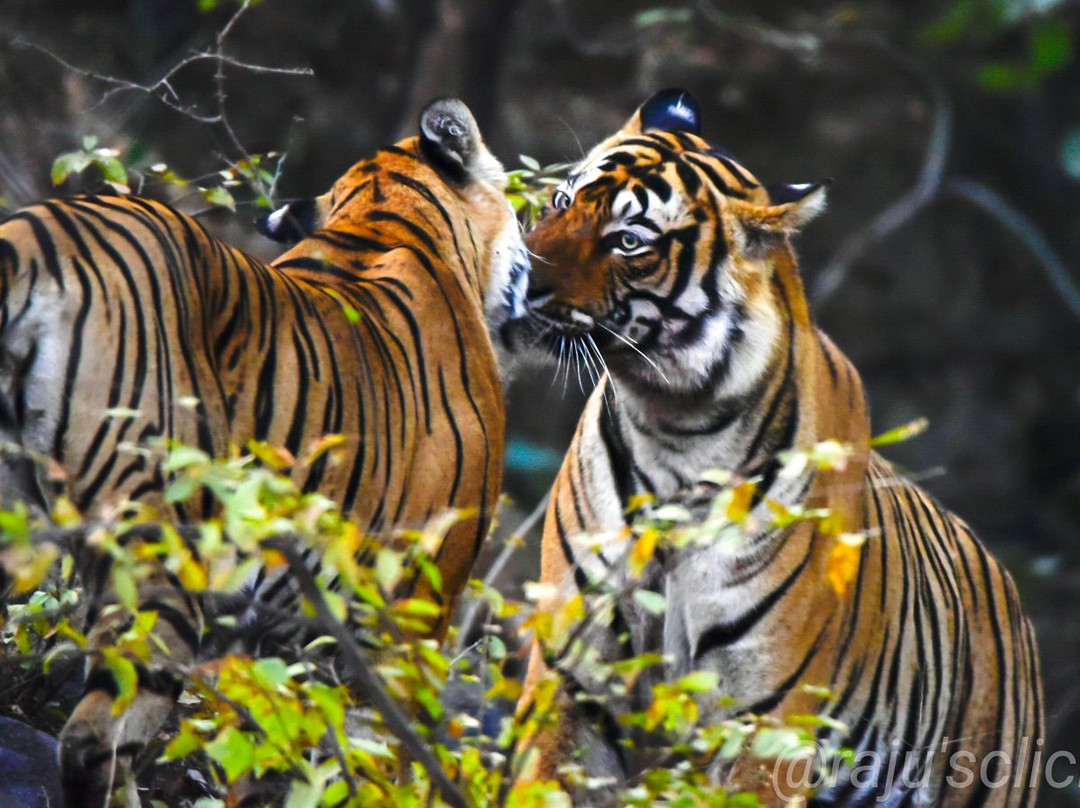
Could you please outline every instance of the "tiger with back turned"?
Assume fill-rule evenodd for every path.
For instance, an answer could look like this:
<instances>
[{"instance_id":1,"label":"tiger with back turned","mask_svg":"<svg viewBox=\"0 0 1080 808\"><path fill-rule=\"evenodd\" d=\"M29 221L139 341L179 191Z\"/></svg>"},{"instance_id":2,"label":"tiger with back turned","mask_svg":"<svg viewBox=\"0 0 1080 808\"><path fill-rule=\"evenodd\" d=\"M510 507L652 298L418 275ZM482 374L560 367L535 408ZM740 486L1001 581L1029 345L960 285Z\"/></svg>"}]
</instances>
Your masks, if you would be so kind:
<instances>
[{"instance_id":1,"label":"tiger with back turned","mask_svg":"<svg viewBox=\"0 0 1080 808\"><path fill-rule=\"evenodd\" d=\"M376 534L416 526L450 508L463 514L446 535L436 558L449 613L490 524L500 491L504 440L504 396L489 330L521 311L528 266L518 223L504 195L504 170L485 146L470 112L460 101L446 99L430 104L421 115L419 134L354 165L323 197L286 206L261 222L269 236L300 242L268 265L214 239L194 220L160 203L131 197L88 197L46 202L14 214L0 225L0 435L8 449L0 475L0 493L7 508L18 498L47 511L49 504L34 468L9 447L52 459L67 471L70 498L93 517L127 498L148 503L181 521L204 515L165 505L161 463L122 449L163 435L217 456L254 438L299 454L325 435L342 435L340 463L327 463L326 455L295 474L298 485L331 496L361 528ZM90 669L85 693L61 734L61 767L68 804L102 807L129 776L132 762L173 709L180 683L164 669L141 665L138 697L124 713L112 715L116 685L105 666ZM142 607L158 612L157 632L180 667L196 659L203 636L199 603L182 592L141 592ZM139 804L134 788L128 788L128 805ZM109 417L113 408L125 408L124 418ZM434 632L445 632L446 615Z\"/></svg>"},{"instance_id":2,"label":"tiger with back turned","mask_svg":"<svg viewBox=\"0 0 1080 808\"><path fill-rule=\"evenodd\" d=\"M550 205L526 242L535 256L529 290L530 316L514 341L564 356L595 349L608 368L588 401L553 489L543 536L542 579L552 593L541 607L553 610L579 593L610 592L630 584L617 563L627 550L628 510L642 495L692 504L700 494L699 474L721 468L758 480L744 538L674 551L645 570L645 583L667 598L660 616L630 598L618 598L611 621L583 635L588 650L607 662L649 652L663 654L664 663L646 670L626 698L615 697L611 682L549 650L546 662L564 666L575 697L556 730L538 737L537 777L554 777L560 763L577 757L589 776L623 784L640 773L649 757L615 715L648 706L652 685L703 669L719 673L720 690L735 706L701 702L707 722L749 713L779 718L816 713L834 720L817 733L825 749L849 748L866 768L823 790L793 789L776 762L746 758L712 766L711 775L772 805L807 796L824 805L1030 806L1036 798L1043 715L1036 645L1010 576L958 519L896 473L869 446L869 417L860 378L848 360L812 322L789 236L825 206L825 184L764 186L732 156L701 138L698 103L684 91L667 90L647 101L620 131L597 145L553 192ZM799 506L830 511L833 528L866 536L848 587L830 584L827 565L837 539L814 519L779 525L774 512ZM779 454L833 439L852 448L846 466L781 473ZM535 650L526 695L543 674L545 654Z\"/></svg>"}]
</instances>

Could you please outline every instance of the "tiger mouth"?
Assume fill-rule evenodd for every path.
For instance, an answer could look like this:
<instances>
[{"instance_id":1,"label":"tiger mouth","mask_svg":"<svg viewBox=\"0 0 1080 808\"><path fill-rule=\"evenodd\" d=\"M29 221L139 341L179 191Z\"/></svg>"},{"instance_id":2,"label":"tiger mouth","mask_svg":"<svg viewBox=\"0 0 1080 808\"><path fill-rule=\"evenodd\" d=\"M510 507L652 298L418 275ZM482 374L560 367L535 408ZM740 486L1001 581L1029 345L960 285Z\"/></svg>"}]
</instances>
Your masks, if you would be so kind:
<instances>
[{"instance_id":1,"label":"tiger mouth","mask_svg":"<svg viewBox=\"0 0 1080 808\"><path fill-rule=\"evenodd\" d=\"M563 350L567 339L588 338L594 334L598 337L606 333L598 325L598 320L590 315L573 309L567 309L556 312L529 301L522 316L507 321L499 331L504 346L513 350L533 348L540 348L554 355Z\"/></svg>"}]
</instances>

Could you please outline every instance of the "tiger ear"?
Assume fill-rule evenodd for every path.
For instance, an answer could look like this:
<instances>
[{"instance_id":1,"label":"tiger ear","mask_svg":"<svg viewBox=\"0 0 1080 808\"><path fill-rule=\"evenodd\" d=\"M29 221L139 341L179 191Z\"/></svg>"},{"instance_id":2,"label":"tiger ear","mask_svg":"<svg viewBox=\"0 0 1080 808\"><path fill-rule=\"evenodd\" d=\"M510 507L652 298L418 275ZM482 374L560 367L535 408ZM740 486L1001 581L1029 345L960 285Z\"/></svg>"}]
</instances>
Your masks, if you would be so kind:
<instances>
[{"instance_id":1,"label":"tiger ear","mask_svg":"<svg viewBox=\"0 0 1080 808\"><path fill-rule=\"evenodd\" d=\"M442 98L429 103L420 114L420 150L430 164L450 179L459 183L486 172L494 159L486 149L478 126L469 108L460 100L453 98Z\"/></svg>"},{"instance_id":2,"label":"tiger ear","mask_svg":"<svg viewBox=\"0 0 1080 808\"><path fill-rule=\"evenodd\" d=\"M770 185L765 187L769 197L769 204L763 205L729 197L729 204L744 232L748 252L762 251L773 243L779 237L793 234L826 209L826 190L833 180L828 179L817 182L797 184Z\"/></svg>"},{"instance_id":3,"label":"tiger ear","mask_svg":"<svg viewBox=\"0 0 1080 808\"><path fill-rule=\"evenodd\" d=\"M690 92L679 88L668 88L658 92L648 99L635 113L624 127L624 131L631 133L641 133L649 131L686 132L701 136L701 117L700 104Z\"/></svg>"},{"instance_id":4,"label":"tiger ear","mask_svg":"<svg viewBox=\"0 0 1080 808\"><path fill-rule=\"evenodd\" d=\"M322 225L320 200L316 198L308 198L293 201L255 219L254 223L257 231L272 240L289 244L297 242L312 235Z\"/></svg>"}]
</instances>

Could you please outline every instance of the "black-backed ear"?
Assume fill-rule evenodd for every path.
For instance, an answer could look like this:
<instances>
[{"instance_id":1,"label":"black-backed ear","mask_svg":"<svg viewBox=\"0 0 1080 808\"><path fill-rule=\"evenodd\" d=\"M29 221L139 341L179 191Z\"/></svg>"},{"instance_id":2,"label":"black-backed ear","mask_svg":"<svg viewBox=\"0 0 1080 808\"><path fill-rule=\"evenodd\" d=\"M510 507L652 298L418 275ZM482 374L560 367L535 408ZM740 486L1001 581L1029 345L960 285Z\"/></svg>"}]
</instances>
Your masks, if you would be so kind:
<instances>
[{"instance_id":1,"label":"black-backed ear","mask_svg":"<svg viewBox=\"0 0 1080 808\"><path fill-rule=\"evenodd\" d=\"M833 181L831 177L817 182L789 184L776 184L766 185L765 188L773 205L781 205L800 201L808 197L821 188L826 188L831 185Z\"/></svg>"},{"instance_id":2,"label":"black-backed ear","mask_svg":"<svg viewBox=\"0 0 1080 808\"><path fill-rule=\"evenodd\" d=\"M656 93L640 107L638 114L640 119L639 126L643 132L651 130L688 132L695 135L701 135L701 115L700 106L696 98L686 90L675 88L667 88Z\"/></svg>"},{"instance_id":3,"label":"black-backed ear","mask_svg":"<svg viewBox=\"0 0 1080 808\"><path fill-rule=\"evenodd\" d=\"M769 196L769 204L763 205L732 197L727 197L727 205L734 214L745 237L744 248L750 256L761 256L780 239L793 234L809 221L824 211L826 204L826 191L831 179L813 183L765 186Z\"/></svg>"},{"instance_id":4,"label":"black-backed ear","mask_svg":"<svg viewBox=\"0 0 1080 808\"><path fill-rule=\"evenodd\" d=\"M425 158L438 170L456 182L463 182L468 179L480 154L484 149L479 128L472 113L462 101L454 98L442 98L429 103L422 112L420 118L420 147Z\"/></svg>"},{"instance_id":5,"label":"black-backed ear","mask_svg":"<svg viewBox=\"0 0 1080 808\"><path fill-rule=\"evenodd\" d=\"M290 202L269 213L262 215L255 220L255 226L258 232L275 241L292 244L312 235L318 227L317 216L318 208L316 199L310 198Z\"/></svg>"}]
</instances>

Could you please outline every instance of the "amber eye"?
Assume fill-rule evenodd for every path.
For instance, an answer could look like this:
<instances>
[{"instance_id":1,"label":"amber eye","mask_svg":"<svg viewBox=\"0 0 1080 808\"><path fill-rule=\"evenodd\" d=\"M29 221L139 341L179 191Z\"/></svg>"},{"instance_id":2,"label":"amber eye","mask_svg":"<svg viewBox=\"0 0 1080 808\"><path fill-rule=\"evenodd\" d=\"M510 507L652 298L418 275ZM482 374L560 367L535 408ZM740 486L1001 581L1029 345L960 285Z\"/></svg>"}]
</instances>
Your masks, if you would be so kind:
<instances>
[{"instance_id":1,"label":"amber eye","mask_svg":"<svg viewBox=\"0 0 1080 808\"><path fill-rule=\"evenodd\" d=\"M556 190L553 195L552 200L553 207L559 210L565 210L569 208L571 204L571 197L564 191L560 190Z\"/></svg>"},{"instance_id":2,"label":"amber eye","mask_svg":"<svg viewBox=\"0 0 1080 808\"><path fill-rule=\"evenodd\" d=\"M622 250L629 252L637 249L643 245L643 240L635 233L631 231L624 231L620 234L619 245Z\"/></svg>"}]
</instances>

